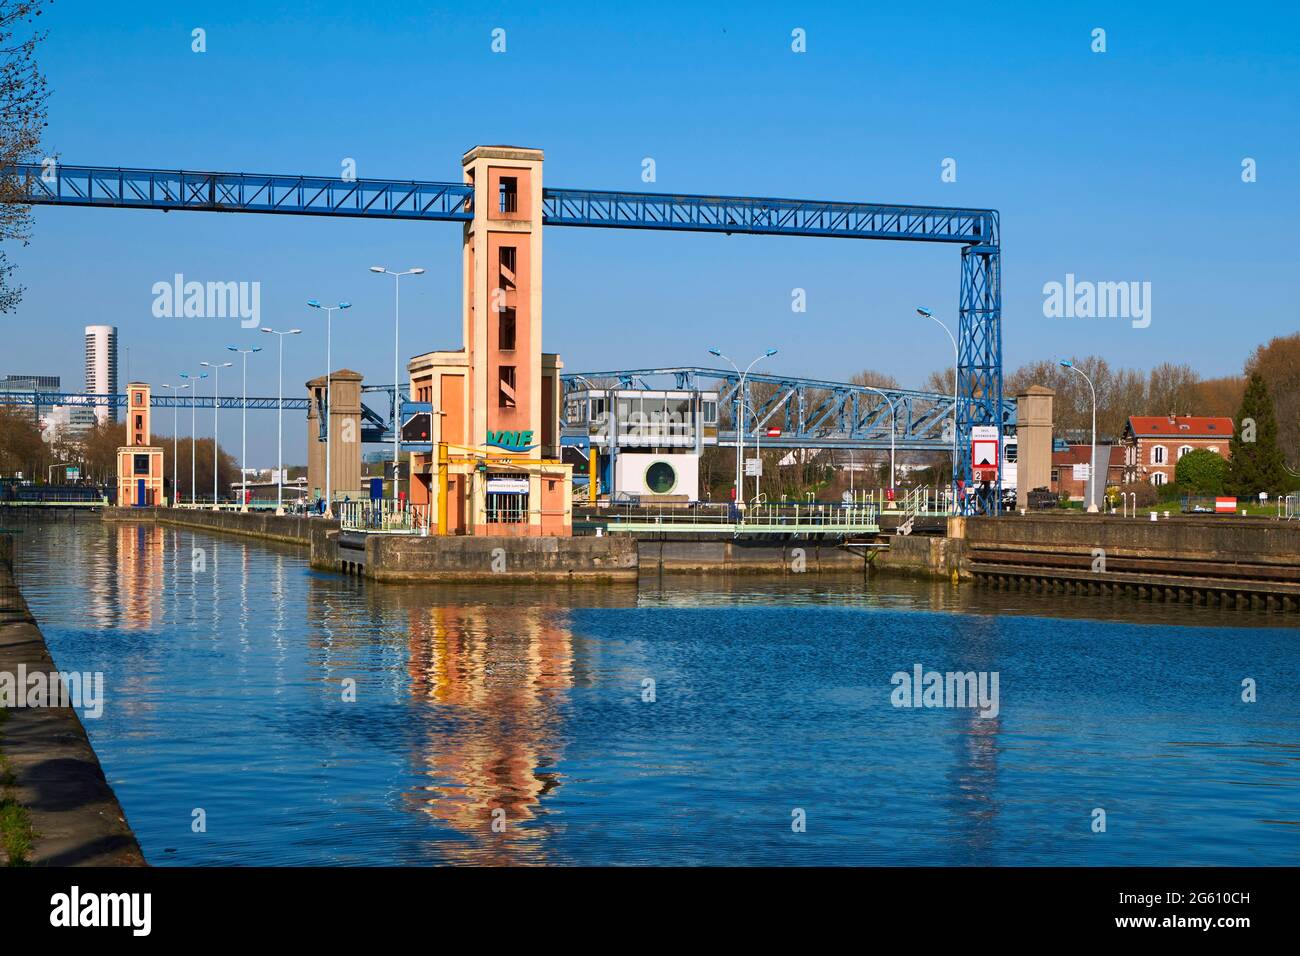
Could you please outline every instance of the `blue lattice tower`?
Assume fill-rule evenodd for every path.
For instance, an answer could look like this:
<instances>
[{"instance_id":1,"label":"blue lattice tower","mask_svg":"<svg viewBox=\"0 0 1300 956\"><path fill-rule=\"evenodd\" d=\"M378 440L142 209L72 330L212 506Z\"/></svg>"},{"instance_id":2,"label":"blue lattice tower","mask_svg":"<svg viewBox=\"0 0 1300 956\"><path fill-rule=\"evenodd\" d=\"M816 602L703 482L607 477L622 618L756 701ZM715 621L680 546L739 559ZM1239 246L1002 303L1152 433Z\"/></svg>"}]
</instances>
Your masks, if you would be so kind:
<instances>
[{"instance_id":1,"label":"blue lattice tower","mask_svg":"<svg viewBox=\"0 0 1300 956\"><path fill-rule=\"evenodd\" d=\"M959 317L957 403L958 476L970 487L974 478L971 459L972 426L991 425L997 428L999 455L1004 446L1002 441L1005 418L1002 397L1001 286L997 214L991 211L986 219L990 234L985 243L963 246ZM1001 509L1001 475L986 494L976 494L974 502L977 513L998 514Z\"/></svg>"}]
</instances>

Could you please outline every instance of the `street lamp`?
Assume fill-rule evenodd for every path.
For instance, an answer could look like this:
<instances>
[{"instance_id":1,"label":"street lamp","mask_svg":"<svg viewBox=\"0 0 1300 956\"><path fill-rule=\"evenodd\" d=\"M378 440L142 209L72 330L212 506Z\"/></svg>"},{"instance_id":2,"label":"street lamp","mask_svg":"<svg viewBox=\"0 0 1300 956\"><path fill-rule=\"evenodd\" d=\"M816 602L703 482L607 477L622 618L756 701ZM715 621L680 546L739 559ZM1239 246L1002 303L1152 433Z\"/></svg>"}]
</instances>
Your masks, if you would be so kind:
<instances>
[{"instance_id":1,"label":"street lamp","mask_svg":"<svg viewBox=\"0 0 1300 956\"><path fill-rule=\"evenodd\" d=\"M283 462L282 439L283 385L283 350L284 336L300 334L301 330L296 328L282 331L263 326L260 331L276 335L279 343L279 380L277 398L277 501L276 515L283 515L282 492L284 467Z\"/></svg>"},{"instance_id":2,"label":"street lamp","mask_svg":"<svg viewBox=\"0 0 1300 956\"><path fill-rule=\"evenodd\" d=\"M196 505L196 432L195 415L197 392L197 381L207 378L207 373L201 373L197 375L191 375L184 372L179 372L180 377L191 380L196 392L191 397L191 465L191 504Z\"/></svg>"},{"instance_id":3,"label":"street lamp","mask_svg":"<svg viewBox=\"0 0 1300 956\"><path fill-rule=\"evenodd\" d=\"M1089 478L1087 486L1088 498L1087 513L1099 513L1099 508L1096 502L1096 490L1097 486L1096 469L1096 393L1091 380L1083 371L1074 365L1072 361L1062 360L1059 364L1064 368L1071 369L1082 376L1089 386L1092 398L1092 419L1091 446L1089 468Z\"/></svg>"},{"instance_id":4,"label":"street lamp","mask_svg":"<svg viewBox=\"0 0 1300 956\"><path fill-rule=\"evenodd\" d=\"M246 512L248 496L247 487L246 430L247 396L247 358L249 354L261 351L261 347L243 349L233 346L227 346L228 350L242 355L242 370L243 384L242 391L241 456L241 491L243 500L241 504L241 511Z\"/></svg>"},{"instance_id":5,"label":"street lamp","mask_svg":"<svg viewBox=\"0 0 1300 956\"><path fill-rule=\"evenodd\" d=\"M742 374L735 362L715 348L710 348L709 353L726 361L735 369L739 378L737 394L737 450L735 492L735 505L740 508L743 504L743 484L742 469L744 437L744 410L743 402L746 395L744 390L746 377L755 365L764 358L774 356L778 350L773 348L767 350L752 361Z\"/></svg>"},{"instance_id":6,"label":"street lamp","mask_svg":"<svg viewBox=\"0 0 1300 956\"><path fill-rule=\"evenodd\" d=\"M881 389L868 385L863 387L880 395L885 399L889 406L891 414L890 484L890 491L893 492L895 487L895 436L896 432L895 417L896 410L893 400Z\"/></svg>"},{"instance_id":7,"label":"street lamp","mask_svg":"<svg viewBox=\"0 0 1300 956\"><path fill-rule=\"evenodd\" d=\"M325 517L332 518L331 456L331 419L332 413L331 398L332 362L332 312L351 308L351 302L342 302L332 307L323 306L319 300L312 299L307 302L308 307L325 311L327 315L327 365L325 407L326 452L325 499Z\"/></svg>"},{"instance_id":8,"label":"street lamp","mask_svg":"<svg viewBox=\"0 0 1300 956\"><path fill-rule=\"evenodd\" d=\"M400 278L409 275L421 275L426 271L420 267L414 267L404 272L395 272L388 270L383 266L372 266L369 270L373 273L391 275L395 280L395 336L393 414L393 497L395 501L399 498L399 446L400 436L399 369L400 347L399 343L400 323Z\"/></svg>"},{"instance_id":9,"label":"street lamp","mask_svg":"<svg viewBox=\"0 0 1300 956\"><path fill-rule=\"evenodd\" d=\"M176 403L173 407L174 411L174 439L173 462L173 493L172 500L173 508L179 502L179 496L178 475L177 471L178 465L178 431L179 391L190 388L192 383L187 383L183 385L175 385L163 383L161 387L174 390L176 397Z\"/></svg>"},{"instance_id":10,"label":"street lamp","mask_svg":"<svg viewBox=\"0 0 1300 956\"><path fill-rule=\"evenodd\" d=\"M218 489L219 443L218 439L219 411L219 374L221 369L234 366L232 362L220 363L201 362L200 365L214 370L214 441L213 510L218 510Z\"/></svg>"},{"instance_id":11,"label":"street lamp","mask_svg":"<svg viewBox=\"0 0 1300 956\"><path fill-rule=\"evenodd\" d=\"M957 500L958 440L959 401L958 396L959 360L958 345L950 330L942 321L935 317L930 309L919 307L915 310L918 315L935 321L947 334L954 348L953 433L952 466L952 487L954 506L960 508Z\"/></svg>"}]
</instances>

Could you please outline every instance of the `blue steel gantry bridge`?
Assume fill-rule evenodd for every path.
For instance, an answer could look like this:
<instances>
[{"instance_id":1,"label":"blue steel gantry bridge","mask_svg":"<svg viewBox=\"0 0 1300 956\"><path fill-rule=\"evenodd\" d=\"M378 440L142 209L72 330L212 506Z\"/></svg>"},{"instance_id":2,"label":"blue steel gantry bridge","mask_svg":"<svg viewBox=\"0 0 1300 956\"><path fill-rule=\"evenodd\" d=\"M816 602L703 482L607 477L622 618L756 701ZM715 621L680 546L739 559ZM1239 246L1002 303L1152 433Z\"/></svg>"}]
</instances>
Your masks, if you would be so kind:
<instances>
[{"instance_id":1,"label":"blue steel gantry bridge","mask_svg":"<svg viewBox=\"0 0 1300 956\"><path fill-rule=\"evenodd\" d=\"M583 190L543 187L543 225L760 235L869 239L944 243L960 247L959 323L956 412L957 476L972 487L971 432L976 425L1003 428L1014 424L1014 405L1002 396L1000 224L996 210L889 204ZM453 183L58 165L47 170L35 163L12 166L6 174L25 178L27 198L32 204L466 222L471 221L472 185ZM861 386L751 373L744 384L765 382L774 388L759 417L784 428L769 444L811 447L888 448L891 428L888 403L880 393ZM881 389L894 404L898 447L942 451L952 447L942 432L942 420L953 417L953 397L902 389ZM729 371L680 367L587 374L616 380L624 387L644 387L655 376L672 376L686 388L703 376L719 384L720 401L735 400L740 378ZM378 440L391 432L394 408L386 419L367 408L362 440ZM242 407L241 397L192 397L199 407ZM995 485L976 507L995 514L1000 508L1000 489ZM154 396L154 405L190 404L189 397ZM275 407L277 399L249 398L248 407ZM309 398L284 399L284 407L306 409ZM87 396L85 401L112 400L113 396ZM723 435L719 443L734 444L735 435ZM40 404L50 404L55 395L41 395ZM568 375L567 389L582 377Z\"/></svg>"}]
</instances>

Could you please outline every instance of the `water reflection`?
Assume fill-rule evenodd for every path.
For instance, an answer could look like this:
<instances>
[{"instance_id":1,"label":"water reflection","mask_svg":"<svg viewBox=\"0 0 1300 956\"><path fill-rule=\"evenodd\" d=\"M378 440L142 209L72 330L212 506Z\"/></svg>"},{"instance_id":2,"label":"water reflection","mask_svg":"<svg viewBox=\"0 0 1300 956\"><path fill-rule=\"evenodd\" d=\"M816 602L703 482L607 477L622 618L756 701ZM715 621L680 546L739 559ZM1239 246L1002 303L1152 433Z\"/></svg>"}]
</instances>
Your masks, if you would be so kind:
<instances>
[{"instance_id":1,"label":"water reflection","mask_svg":"<svg viewBox=\"0 0 1300 956\"><path fill-rule=\"evenodd\" d=\"M431 781L408 798L412 806L459 832L477 836L477 840L449 848L453 859L494 864L545 862L547 830L527 825L540 813L543 798L562 783L556 768L563 753L562 709L574 680L574 637L566 621L556 612L534 608L477 604L415 610L410 613L408 671L412 698L435 707L435 717L413 755Z\"/></svg>"},{"instance_id":2,"label":"water reflection","mask_svg":"<svg viewBox=\"0 0 1300 956\"><path fill-rule=\"evenodd\" d=\"M161 527L87 524L32 527L20 560L20 578L61 667L106 670L110 707L89 731L151 862L158 863L941 863L1161 863L1278 861L1285 852L1270 830L1300 816L1294 746L1300 707L1277 698L1253 710L1218 692L1246 673L1275 686L1294 670L1291 619L1264 612L999 592L898 578L656 577L621 586L382 586L309 570L298 549ZM1001 708L996 718L961 709L904 714L888 706L888 675L917 662L927 669L1001 672ZM1076 840L1095 797L1124 807L1131 825L1124 839ZM202 839L188 838L189 810L200 804L221 824ZM788 830L791 806L806 807L815 825L795 839ZM658 703L640 701L640 680L650 674L660 682ZM357 681L355 704L340 693L347 679ZM1138 628L1155 622L1209 627Z\"/></svg>"}]
</instances>

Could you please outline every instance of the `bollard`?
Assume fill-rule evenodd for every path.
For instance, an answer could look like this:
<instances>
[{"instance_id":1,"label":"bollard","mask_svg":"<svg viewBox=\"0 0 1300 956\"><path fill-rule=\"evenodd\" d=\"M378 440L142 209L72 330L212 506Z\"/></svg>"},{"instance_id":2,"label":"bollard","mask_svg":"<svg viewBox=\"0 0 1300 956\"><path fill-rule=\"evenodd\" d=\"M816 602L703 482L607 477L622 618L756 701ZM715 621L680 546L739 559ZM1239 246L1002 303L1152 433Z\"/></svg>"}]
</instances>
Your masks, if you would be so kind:
<instances>
[{"instance_id":1,"label":"bollard","mask_svg":"<svg viewBox=\"0 0 1300 956\"><path fill-rule=\"evenodd\" d=\"M1158 521L1158 512L1152 511L1150 514L1150 521L1154 522Z\"/></svg>"}]
</instances>

